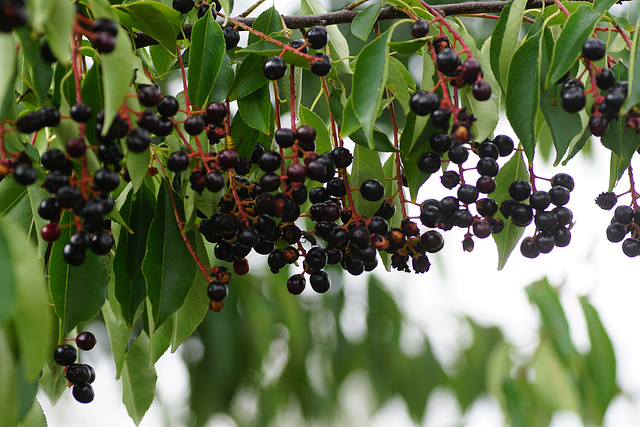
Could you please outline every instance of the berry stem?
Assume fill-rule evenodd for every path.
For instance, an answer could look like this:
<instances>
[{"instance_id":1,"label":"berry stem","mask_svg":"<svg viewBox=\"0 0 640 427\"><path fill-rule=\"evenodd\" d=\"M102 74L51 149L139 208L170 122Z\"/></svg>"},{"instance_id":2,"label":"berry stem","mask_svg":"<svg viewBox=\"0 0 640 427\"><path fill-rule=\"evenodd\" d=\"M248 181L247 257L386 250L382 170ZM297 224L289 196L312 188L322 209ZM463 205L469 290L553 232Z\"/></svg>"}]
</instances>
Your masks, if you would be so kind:
<instances>
[{"instance_id":1,"label":"berry stem","mask_svg":"<svg viewBox=\"0 0 640 427\"><path fill-rule=\"evenodd\" d=\"M635 187L635 183L633 173L632 167L630 164L627 170L628 174L630 183L630 188L629 192L631 193L632 201L632 205L635 211L636 210L638 209L638 202L637 202L640 197L640 194L636 191Z\"/></svg>"},{"instance_id":2,"label":"berry stem","mask_svg":"<svg viewBox=\"0 0 640 427\"><path fill-rule=\"evenodd\" d=\"M242 201L239 196L237 192L236 186L235 184L234 175L231 169L227 170L227 177L232 194L237 207L238 211L241 215L242 219L246 226L249 226L250 224L249 220L242 206Z\"/></svg>"},{"instance_id":3,"label":"berry stem","mask_svg":"<svg viewBox=\"0 0 640 427\"><path fill-rule=\"evenodd\" d=\"M467 53L468 57L473 57L469 48L460 35L455 31L444 17L435 9L422 0L419 1L438 21L447 28L447 29L454 37L463 47L463 52Z\"/></svg>"},{"instance_id":4,"label":"berry stem","mask_svg":"<svg viewBox=\"0 0 640 427\"><path fill-rule=\"evenodd\" d=\"M400 202L401 210L403 218L406 218L407 215L406 210L406 201L404 195L402 177L402 165L400 157L400 150L394 154L395 156L396 176L398 188L398 194ZM391 101L388 107L391 117L392 125L393 129L394 147L399 150L400 149L398 133L398 126L393 101ZM391 91L387 88L387 96L390 97L392 96Z\"/></svg>"},{"instance_id":5,"label":"berry stem","mask_svg":"<svg viewBox=\"0 0 640 427\"><path fill-rule=\"evenodd\" d=\"M324 92L326 98L329 114L332 131L334 142L334 147L337 147L341 145L337 130L337 126L333 115L330 108L330 96L327 82L325 77L323 76L321 79L322 88Z\"/></svg>"},{"instance_id":6,"label":"berry stem","mask_svg":"<svg viewBox=\"0 0 640 427\"><path fill-rule=\"evenodd\" d=\"M177 54L181 70L183 86L183 92L184 94L187 117L190 117L191 113L191 105L188 96L187 84L185 67L184 66L180 49L180 44L176 43Z\"/></svg>"},{"instance_id":7,"label":"berry stem","mask_svg":"<svg viewBox=\"0 0 640 427\"><path fill-rule=\"evenodd\" d=\"M296 114L295 101L296 97L295 86L295 74L294 76L295 66L291 64L290 69L290 109L291 127L292 131L296 129Z\"/></svg>"},{"instance_id":8,"label":"berry stem","mask_svg":"<svg viewBox=\"0 0 640 427\"><path fill-rule=\"evenodd\" d=\"M560 0L554 0L555 3L562 12L568 17L570 16L570 13L566 7L562 4Z\"/></svg>"}]
</instances>

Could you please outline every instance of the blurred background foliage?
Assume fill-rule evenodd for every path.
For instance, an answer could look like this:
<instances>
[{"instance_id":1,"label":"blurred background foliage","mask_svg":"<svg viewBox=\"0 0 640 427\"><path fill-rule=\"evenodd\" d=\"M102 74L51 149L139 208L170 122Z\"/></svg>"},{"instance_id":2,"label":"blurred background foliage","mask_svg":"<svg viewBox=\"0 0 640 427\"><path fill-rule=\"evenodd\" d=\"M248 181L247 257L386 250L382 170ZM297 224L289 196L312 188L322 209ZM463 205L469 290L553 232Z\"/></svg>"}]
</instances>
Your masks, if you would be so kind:
<instances>
[{"instance_id":1,"label":"blurred background foliage","mask_svg":"<svg viewBox=\"0 0 640 427\"><path fill-rule=\"evenodd\" d=\"M232 291L222 313L208 315L182 352L190 374L192 425L203 426L213 414L225 414L241 426L280 425L345 425L350 393L368 398L370 416L391 399L401 396L412 419L417 423L424 418L430 394L437 388L449 389L455 396L463 415L478 398L490 396L499 402L507 424L514 426L548 426L554 411L567 410L577 412L585 424L601 424L608 405L617 393L615 357L611 342L594 309L585 298L580 300L591 340L591 351L578 353L569 333L569 326L556 290L544 279L526 287L529 298L539 311L541 322L537 347L528 355L521 354L507 342L498 328L478 325L471 317L464 319L472 333L470 344L455 360L440 360L434 354L428 335L409 320L389 290L373 274L362 278L362 293L355 296L344 290L339 276L332 277L334 285L328 295L293 297L284 292L287 273L261 274L234 278ZM405 338L415 345L403 344Z\"/></svg>"}]
</instances>

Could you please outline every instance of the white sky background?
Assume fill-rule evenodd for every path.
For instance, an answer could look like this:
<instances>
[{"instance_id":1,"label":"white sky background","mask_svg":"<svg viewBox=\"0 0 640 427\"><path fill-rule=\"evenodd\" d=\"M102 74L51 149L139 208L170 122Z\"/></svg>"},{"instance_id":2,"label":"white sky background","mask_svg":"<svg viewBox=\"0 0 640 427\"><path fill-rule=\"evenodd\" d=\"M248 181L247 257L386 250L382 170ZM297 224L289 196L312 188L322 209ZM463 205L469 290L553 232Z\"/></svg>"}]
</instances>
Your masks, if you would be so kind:
<instances>
[{"instance_id":1,"label":"white sky background","mask_svg":"<svg viewBox=\"0 0 640 427\"><path fill-rule=\"evenodd\" d=\"M445 233L445 249L431 258L433 266L427 274L417 275L394 272L379 274L406 308L409 318L426 331L438 356L449 360L469 343L468 332L458 319L468 314L482 325L499 325L508 340L524 353L531 352L537 344L538 317L535 308L528 302L524 287L546 275L554 286L562 285L561 299L570 322L572 336L582 352L589 348L588 334L577 297L587 295L598 311L613 342L618 362L617 379L623 394L612 403L605 419L605 426L628 427L636 426L640 416L640 343L637 330L640 323L640 284L638 278L640 258L627 258L621 251L621 244L608 243L604 232L614 212L600 210L593 199L608 186L609 153L595 142L593 159L576 158L565 168L554 168L536 164L535 173L548 178L561 171L570 173L577 183L568 206L573 212L575 224L570 245L529 260L521 256L517 247L502 271L497 272L497 252L492 239L475 239L476 247L472 253L463 252L461 246L463 233L459 228ZM51 427L96 426L134 426L122 404L120 382L114 381L115 373L106 335L101 335L98 347L90 352L83 352L83 362L94 366L97 376L94 386L96 393L95 401L85 406L74 401L69 389L55 406L42 394L38 397ZM159 379L156 400L142 422L142 427L184 426L187 418L188 378L186 369L179 355L165 354L156 365ZM501 425L502 421L496 402L488 397L475 403L468 418L462 421L454 397L442 389L430 397L427 418L420 424L429 427L469 426L474 427L491 427ZM354 398L352 413L344 415L351 425L398 426L413 425L399 399L388 402L372 418L368 418L371 402L365 395ZM554 417L552 427L575 427L583 425L575 414L562 413ZM358 295L366 279L364 275L346 280L345 289L348 296ZM451 194L435 180L426 186L429 198ZM282 14L297 13L297 2L280 1L275 5ZM496 132L514 136L503 117ZM254 1L238 0L235 7L236 15ZM615 192L620 193L628 190L628 179L624 176ZM210 425L234 425L228 419L218 418ZM268 2L254 12L253 17L272 5ZM640 184L640 162L634 161ZM408 338L407 351L416 347ZM628 204L629 195L619 201ZM532 225L526 233L533 233Z\"/></svg>"}]
</instances>

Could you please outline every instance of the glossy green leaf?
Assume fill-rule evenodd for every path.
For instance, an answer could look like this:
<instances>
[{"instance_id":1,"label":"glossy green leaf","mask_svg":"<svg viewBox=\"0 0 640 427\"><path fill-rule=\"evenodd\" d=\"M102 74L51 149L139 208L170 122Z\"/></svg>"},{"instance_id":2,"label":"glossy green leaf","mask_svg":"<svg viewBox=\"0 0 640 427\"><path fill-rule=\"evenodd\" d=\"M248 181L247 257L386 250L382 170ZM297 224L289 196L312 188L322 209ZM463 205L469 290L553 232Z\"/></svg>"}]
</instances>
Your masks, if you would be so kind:
<instances>
[{"instance_id":1,"label":"glossy green leaf","mask_svg":"<svg viewBox=\"0 0 640 427\"><path fill-rule=\"evenodd\" d=\"M569 325L567 320L556 290L552 288L547 279L542 279L526 287L526 291L530 299L537 307L540 312L542 323L542 329L553 345L555 352L565 367L571 369L576 366L578 354L573 344L569 330Z\"/></svg>"},{"instance_id":2,"label":"glossy green leaf","mask_svg":"<svg viewBox=\"0 0 640 427\"><path fill-rule=\"evenodd\" d=\"M47 423L45 415L42 408L37 400L34 399L31 408L24 419L18 424L18 427L47 427Z\"/></svg>"},{"instance_id":3,"label":"glossy green leaf","mask_svg":"<svg viewBox=\"0 0 640 427\"><path fill-rule=\"evenodd\" d=\"M195 263L183 241L174 213L174 209L167 184L163 181L158 195L155 215L150 226L147 241L147 250L142 265L142 269L147 285L147 295L151 302L154 320L157 328L182 305L192 283L196 269ZM175 198L177 212L182 216L184 215L180 198Z\"/></svg>"},{"instance_id":4,"label":"glossy green leaf","mask_svg":"<svg viewBox=\"0 0 640 427\"><path fill-rule=\"evenodd\" d=\"M640 102L640 66L639 31L634 31L630 56L629 77L628 84L629 84L627 97L621 110L621 114L624 114ZM640 19L638 19L635 28L640 28Z\"/></svg>"},{"instance_id":5,"label":"glossy green leaf","mask_svg":"<svg viewBox=\"0 0 640 427\"><path fill-rule=\"evenodd\" d=\"M247 96L266 84L268 82L262 70L265 60L261 55L249 54L238 67L236 74L230 89L229 88L228 100L236 100Z\"/></svg>"},{"instance_id":6,"label":"glossy green leaf","mask_svg":"<svg viewBox=\"0 0 640 427\"><path fill-rule=\"evenodd\" d=\"M379 156L377 152L358 145L356 145L353 152L353 158L352 171L350 179L350 184L351 188L359 188L362 183L368 179L376 179L384 184L384 175ZM353 195L355 208L358 213L364 216L369 217L375 213L383 200L375 202L368 201L361 197L359 193L354 192Z\"/></svg>"},{"instance_id":7,"label":"glossy green leaf","mask_svg":"<svg viewBox=\"0 0 640 427\"><path fill-rule=\"evenodd\" d=\"M349 44L341 32L337 25L328 25L326 27L329 39L328 44L329 46L330 56L333 62L333 68L337 71L351 74L350 73L352 72L349 66L349 62L346 58L350 57L349 48ZM301 5L300 10L301 14L306 15L326 13L327 11L318 0L301 0Z\"/></svg>"},{"instance_id":8,"label":"glossy green leaf","mask_svg":"<svg viewBox=\"0 0 640 427\"><path fill-rule=\"evenodd\" d=\"M227 16L231 16L231 14L233 10L234 4L234 0L219 0L221 5Z\"/></svg>"},{"instance_id":9,"label":"glossy green leaf","mask_svg":"<svg viewBox=\"0 0 640 427\"><path fill-rule=\"evenodd\" d=\"M68 64L71 51L70 42L75 16L75 7L74 3L67 0L50 0L51 12L44 23L46 35L51 51L61 64Z\"/></svg>"},{"instance_id":10,"label":"glossy green leaf","mask_svg":"<svg viewBox=\"0 0 640 427\"><path fill-rule=\"evenodd\" d=\"M333 149L333 146L331 142L331 137L327 126L321 118L315 113L302 105L301 104L299 112L300 125L311 125L316 131L316 153L322 154Z\"/></svg>"},{"instance_id":11,"label":"glossy green leaf","mask_svg":"<svg viewBox=\"0 0 640 427\"><path fill-rule=\"evenodd\" d=\"M125 96L129 91L134 74L133 68L135 61L131 42L125 31L118 31L115 48L111 53L102 55L102 81L103 87L105 115L104 119L103 134L107 133Z\"/></svg>"},{"instance_id":12,"label":"glossy green leaf","mask_svg":"<svg viewBox=\"0 0 640 427\"><path fill-rule=\"evenodd\" d=\"M225 45L224 36L221 28L209 12L204 17L198 20L193 26L191 40L189 66L187 79L189 90L188 92L190 101L196 108L203 108L214 85L214 82L221 66L225 51Z\"/></svg>"},{"instance_id":13,"label":"glossy green leaf","mask_svg":"<svg viewBox=\"0 0 640 427\"><path fill-rule=\"evenodd\" d=\"M394 147L387 134L376 128L374 128L373 141L372 139L373 146L373 150L379 152L391 152L398 150ZM350 134L349 137L351 139L357 144L367 148L371 147L371 141L366 138L362 129L361 128L356 131Z\"/></svg>"},{"instance_id":14,"label":"glossy green leaf","mask_svg":"<svg viewBox=\"0 0 640 427\"><path fill-rule=\"evenodd\" d=\"M267 35L271 35L279 32L283 30L282 21L281 17L277 10L273 7L271 7L259 15L254 22L252 28ZM250 33L248 37L248 43L249 45L257 42L261 40L257 35Z\"/></svg>"},{"instance_id":15,"label":"glossy green leaf","mask_svg":"<svg viewBox=\"0 0 640 427\"><path fill-rule=\"evenodd\" d=\"M257 130L247 125L243 120L241 115L236 115L232 122L230 135L233 139L237 149L238 155L241 157L250 157L256 144L260 143L266 147L271 147L272 138L268 135L261 133Z\"/></svg>"},{"instance_id":16,"label":"glossy green leaf","mask_svg":"<svg viewBox=\"0 0 640 427\"><path fill-rule=\"evenodd\" d=\"M587 6L582 5L569 18L565 26L557 39L549 72L546 79L545 86L547 88L559 80L573 65L580 55L583 43L592 36L595 26L601 15Z\"/></svg>"},{"instance_id":17,"label":"glossy green leaf","mask_svg":"<svg viewBox=\"0 0 640 427\"><path fill-rule=\"evenodd\" d=\"M4 414L0 418L0 427L15 427L17 423L17 416L18 402L17 395L15 391L17 386L17 365L13 355L13 350L10 345L10 342L3 328L0 328L0 363L4 369L0 369L0 380L3 385L0 389L0 411Z\"/></svg>"},{"instance_id":18,"label":"glossy green leaf","mask_svg":"<svg viewBox=\"0 0 640 427\"><path fill-rule=\"evenodd\" d=\"M0 269L3 273L3 279L0 283L0 325L3 325L9 317L13 306L16 293L16 279L12 265L13 260L11 256L9 241L10 236L5 234L7 231L0 227ZM5 222L9 222L8 220L4 220Z\"/></svg>"},{"instance_id":19,"label":"glossy green leaf","mask_svg":"<svg viewBox=\"0 0 640 427\"><path fill-rule=\"evenodd\" d=\"M594 420L600 424L610 403L617 393L618 389L616 383L616 359L611 340L601 321L599 314L586 298L582 296L580 303L586 319L591 347L589 353L585 356L586 360L586 374L594 385L593 389L596 403L595 407L591 407L592 412L597 412L599 419Z\"/></svg>"},{"instance_id":20,"label":"glossy green leaf","mask_svg":"<svg viewBox=\"0 0 640 427\"><path fill-rule=\"evenodd\" d=\"M154 398L157 378L155 367L149 367L149 338L144 331L132 345L127 353L127 357L122 369L122 391L123 401L127 409L128 414L137 425L141 422L146 412L149 408Z\"/></svg>"},{"instance_id":21,"label":"glossy green leaf","mask_svg":"<svg viewBox=\"0 0 640 427\"><path fill-rule=\"evenodd\" d=\"M152 59L154 68L158 74L163 75L167 73L176 60L176 54L169 51L161 45L153 45L149 47L150 55Z\"/></svg>"},{"instance_id":22,"label":"glossy green leaf","mask_svg":"<svg viewBox=\"0 0 640 427\"><path fill-rule=\"evenodd\" d=\"M282 48L277 45L265 40L261 40L252 44L241 50L236 52L237 56L251 54L255 54L267 58L275 56L279 56L282 52ZM295 54L288 50L286 50L282 56L286 63L309 70L310 66L309 61L303 57ZM272 36L274 39L286 44L291 40L282 36Z\"/></svg>"},{"instance_id":23,"label":"glossy green leaf","mask_svg":"<svg viewBox=\"0 0 640 427\"><path fill-rule=\"evenodd\" d=\"M359 13L352 22L350 28L352 34L363 41L366 41L373 28L382 8L382 3L380 2L368 6Z\"/></svg>"},{"instance_id":24,"label":"glossy green leaf","mask_svg":"<svg viewBox=\"0 0 640 427\"><path fill-rule=\"evenodd\" d=\"M68 241L73 227L64 227L60 238L53 243L49 265L49 289L56 314L60 319L60 340L66 336L78 323L89 320L97 315L106 297L107 291L107 271L103 257L94 254L89 249L85 262L80 266L71 266L63 260L62 252L64 246ZM62 216L61 225L70 224L72 220L72 214L66 213Z\"/></svg>"},{"instance_id":25,"label":"glossy green leaf","mask_svg":"<svg viewBox=\"0 0 640 427\"><path fill-rule=\"evenodd\" d=\"M18 344L21 356L21 364L27 381L34 381L39 377L41 368L47 357L49 350L49 339L51 328L46 282L35 249L29 241L27 235L14 223L0 217L0 245L4 244L8 248L11 265L9 276L13 276L13 280L15 285L12 312Z\"/></svg>"},{"instance_id":26,"label":"glossy green leaf","mask_svg":"<svg viewBox=\"0 0 640 427\"><path fill-rule=\"evenodd\" d=\"M536 140L534 125L538 108L540 93L540 65L542 32L541 27L542 22L538 20L530 30L526 40L513 55L510 65L506 97L506 111L509 122L519 138L529 160L533 159Z\"/></svg>"},{"instance_id":27,"label":"glossy green leaf","mask_svg":"<svg viewBox=\"0 0 640 427\"><path fill-rule=\"evenodd\" d=\"M153 367L170 346L172 333L174 328L173 325L174 315L170 317L160 326L156 328L155 323L151 315L151 307L148 298L145 302L146 306L145 314L147 315L148 327L145 331L148 329L150 344L148 367Z\"/></svg>"},{"instance_id":28,"label":"glossy green leaf","mask_svg":"<svg viewBox=\"0 0 640 427\"><path fill-rule=\"evenodd\" d=\"M427 152L428 140L431 135L437 131L430 121L420 129L416 127L416 123L421 118L411 111L407 116L405 123L405 127L402 133L400 140L401 157L408 183L411 200L416 202L418 192L423 183L431 176L423 173L417 168L417 160L423 153Z\"/></svg>"},{"instance_id":29,"label":"glossy green leaf","mask_svg":"<svg viewBox=\"0 0 640 427\"><path fill-rule=\"evenodd\" d=\"M495 180L497 185L496 191L491 193L491 197L496 201L499 207L505 200L510 199L508 191L509 184L519 179L529 180L529 175L521 152L516 152L507 163L502 166ZM524 227L518 227L512 224L511 220L505 220L499 211L496 216L506 222L502 232L497 234L492 234L497 246L499 259L498 262L498 271L503 268L513 250L517 245L524 231Z\"/></svg>"},{"instance_id":30,"label":"glossy green leaf","mask_svg":"<svg viewBox=\"0 0 640 427\"><path fill-rule=\"evenodd\" d=\"M402 107L405 114L408 114L410 110L409 102L410 98L410 90L415 90L415 82L406 68L400 61L393 57L389 57L389 61L388 76L386 84L388 88L393 94L395 98Z\"/></svg>"},{"instance_id":31,"label":"glossy green leaf","mask_svg":"<svg viewBox=\"0 0 640 427\"><path fill-rule=\"evenodd\" d=\"M354 110L353 105L353 97L349 96L344 106L343 113L342 124L340 130L340 137L346 137L350 135L354 132L362 127L362 126Z\"/></svg>"},{"instance_id":32,"label":"glossy green leaf","mask_svg":"<svg viewBox=\"0 0 640 427\"><path fill-rule=\"evenodd\" d=\"M552 90L547 90L542 92L540 99L540 109L549 128L553 137L553 141L556 151L556 157L555 164L559 163L566 153L569 147L582 137L588 123L588 119L584 111L577 113L568 113L559 105L554 105L552 101L558 98L555 98Z\"/></svg>"},{"instance_id":33,"label":"glossy green leaf","mask_svg":"<svg viewBox=\"0 0 640 427\"><path fill-rule=\"evenodd\" d=\"M370 142L370 148L373 148L373 130L378 111L385 89L388 73L389 59L388 55L389 51L387 44L391 32L386 32L363 48L358 57L353 77L353 88L352 92L353 104L353 108L361 124L366 137Z\"/></svg>"},{"instance_id":34,"label":"glossy green leaf","mask_svg":"<svg viewBox=\"0 0 640 427\"><path fill-rule=\"evenodd\" d=\"M527 1L525 0L510 0L501 11L500 16L491 36L490 55L491 69L497 80L503 89L507 88L508 78L511 60L516 50L518 41L518 37L522 23L522 19Z\"/></svg>"},{"instance_id":35,"label":"glossy green leaf","mask_svg":"<svg viewBox=\"0 0 640 427\"><path fill-rule=\"evenodd\" d=\"M425 36L427 37L418 38L402 41L392 41L388 42L389 48L394 51L401 54L408 55L413 54L419 50L424 47L427 42L434 38L431 36Z\"/></svg>"},{"instance_id":36,"label":"glossy green leaf","mask_svg":"<svg viewBox=\"0 0 640 427\"><path fill-rule=\"evenodd\" d=\"M609 128L606 134L600 138L603 145L617 155L620 163L616 167L611 169L611 179L609 184L617 182L621 174L629 164L631 159L635 152L640 146L640 134L633 132L629 132L626 128L624 121L617 119L609 123Z\"/></svg>"},{"instance_id":37,"label":"glossy green leaf","mask_svg":"<svg viewBox=\"0 0 640 427\"><path fill-rule=\"evenodd\" d=\"M161 3L153 2L137 2L121 6L121 9L129 13L132 18L132 26L147 34L156 40L169 52L175 53L176 49L176 39L181 30L182 19L182 14L173 8Z\"/></svg>"},{"instance_id":38,"label":"glossy green leaf","mask_svg":"<svg viewBox=\"0 0 640 427\"><path fill-rule=\"evenodd\" d=\"M209 309L210 300L206 291L209 283L204 275L200 272L196 272L194 281L187 295L183 304L173 317L171 343L171 351L175 352L180 345L190 337L203 320ZM208 258L202 237L198 235L195 240L196 245L195 249L198 256L201 261L205 262Z\"/></svg>"},{"instance_id":39,"label":"glossy green leaf","mask_svg":"<svg viewBox=\"0 0 640 427\"><path fill-rule=\"evenodd\" d=\"M617 3L618 3L618 0L594 0L593 3L593 10L602 14L610 10L611 7Z\"/></svg>"},{"instance_id":40,"label":"glossy green leaf","mask_svg":"<svg viewBox=\"0 0 640 427\"><path fill-rule=\"evenodd\" d=\"M144 179L147 175L149 170L151 158L151 152L147 149L140 153L134 152L127 149L124 162L126 163L133 187L133 191L136 192L142 187Z\"/></svg>"},{"instance_id":41,"label":"glossy green leaf","mask_svg":"<svg viewBox=\"0 0 640 427\"><path fill-rule=\"evenodd\" d=\"M238 110L243 119L246 124L262 133L270 135L273 130L274 124L271 119L273 107L271 102L269 86L265 85L258 89L250 96L238 100Z\"/></svg>"},{"instance_id":42,"label":"glossy green leaf","mask_svg":"<svg viewBox=\"0 0 640 427\"><path fill-rule=\"evenodd\" d=\"M230 61L229 56L225 54L217 77L215 80L213 88L209 97L209 102L216 102L223 101L226 99L235 76L235 74Z\"/></svg>"},{"instance_id":43,"label":"glossy green leaf","mask_svg":"<svg viewBox=\"0 0 640 427\"><path fill-rule=\"evenodd\" d=\"M612 151L610 157L610 163L609 180L608 191L613 191L613 190L622 176L626 171L630 164L630 161L622 158Z\"/></svg>"},{"instance_id":44,"label":"glossy green leaf","mask_svg":"<svg viewBox=\"0 0 640 427\"><path fill-rule=\"evenodd\" d=\"M132 326L139 306L146 296L146 282L141 270L143 260L145 256L147 237L154 211L155 203L154 195L146 184L136 193L130 192L121 209L122 216L133 232L132 234L122 230L117 243L113 264L115 280L115 295L120 305L122 316L128 326Z\"/></svg>"},{"instance_id":45,"label":"glossy green leaf","mask_svg":"<svg viewBox=\"0 0 640 427\"><path fill-rule=\"evenodd\" d=\"M0 33L0 54L3 59L3 71L0 75L0 117L4 117L6 111L13 98L14 90L14 81L16 74L16 60L17 56L16 45L10 33Z\"/></svg>"}]
</instances>

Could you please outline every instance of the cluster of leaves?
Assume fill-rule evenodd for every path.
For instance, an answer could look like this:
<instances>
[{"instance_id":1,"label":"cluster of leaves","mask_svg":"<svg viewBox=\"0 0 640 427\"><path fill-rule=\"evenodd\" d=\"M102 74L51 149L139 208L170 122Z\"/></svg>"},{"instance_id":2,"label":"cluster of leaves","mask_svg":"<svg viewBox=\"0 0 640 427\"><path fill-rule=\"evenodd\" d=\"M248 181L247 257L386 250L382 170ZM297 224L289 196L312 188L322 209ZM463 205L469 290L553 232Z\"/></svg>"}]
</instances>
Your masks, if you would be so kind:
<instances>
[{"instance_id":1,"label":"cluster of leaves","mask_svg":"<svg viewBox=\"0 0 640 427\"><path fill-rule=\"evenodd\" d=\"M586 113L569 114L556 105L560 89L554 83L566 74L581 76L580 48L600 23L609 25L608 51L616 78L630 82L622 113L630 112L640 99L640 68L637 64L638 32L629 47L620 32L632 33L633 25L606 12L616 1L566 2L567 15L555 5L528 11L525 0L507 1L490 38L479 48L461 23L452 18L442 27L420 0L389 2L412 17L433 21L427 36L415 39L401 36L404 22L376 22L383 10L382 3L369 4L350 24L351 33L366 43L356 56L338 25L328 25L329 42L326 50L334 64L323 85L309 71L309 61L287 50L282 56L292 68L291 84L282 81L275 84L283 98L293 99L290 113L302 124L316 128L316 153L323 154L348 137L355 143L354 160L349 176L353 189L371 178L385 183L385 196L404 208L399 169L406 178L410 200L416 202L418 191L430 176L417 169L416 160L430 149L426 141L435 129L430 117L417 116L410 108L411 92L436 88L438 80L429 49L434 38L442 34L465 43L482 65L483 75L494 93L488 101L477 102L468 86L455 91L456 101L476 118L470 130L477 142L493 136L503 98L508 117L530 164L538 146L554 146L557 164L568 161L583 149L590 135ZM215 268L212 247L196 230L199 213L209 218L219 209L220 194L196 191L189 185L187 176L163 171L170 152L197 148L194 139L173 134L153 139L152 149L141 152L126 150L123 164L129 179L111 194L118 199L114 211L107 216L113 223L114 254L103 258L90 254L82 265L75 268L63 262L64 245L69 241L74 216L67 213L61 218L62 236L50 245L38 233L44 224L36 209L48 194L42 188L44 173L39 167L35 184L25 188L9 177L0 180L0 266L10 273L2 288L0 345L12 370L3 371L26 392L6 395L3 404L21 399L11 419L22 420L31 408L41 364L48 359L40 383L54 402L66 388L63 373L46 354L79 324L101 314L108 329L119 378L122 374L125 405L137 423L152 401L156 376L153 365L170 346L174 350L196 330L210 306L205 290L209 280L197 270ZM283 51L271 41L288 42L290 31L274 7L254 19L247 47L225 50L225 34L210 12L198 19L196 8L184 15L171 8L171 1L33 0L26 5L30 24L0 35L0 55L7 60L0 79L0 151L3 159L24 152L36 165L47 148L65 149L65 142L77 136L78 125L68 118L78 94L96 112L104 108L104 129L108 129L120 110L141 111L133 84L167 83L187 68L185 83L189 104L182 101L174 122L184 135L185 109L202 109L212 100L237 104L237 112L226 121L239 156L250 158L256 144L271 148L279 112L288 108L272 102L269 82L263 73L263 62ZM121 24L113 52L100 54L85 39L79 50L86 67L81 80L71 65L70 35L77 34L76 5L94 19L105 18ZM640 145L639 135L626 131L624 120L616 120L600 141L613 153L609 190L614 187ZM34 133L31 141L10 127L21 115L52 104L63 116L59 125ZM579 377L592 362L575 362L579 358L566 335L553 342L559 359ZM516 179L529 179L525 160L520 152L502 169L495 182L503 189ZM524 231L509 225L496 239L502 267ZM614 391L601 398L602 384L595 384L593 394L600 401L596 415L585 412L586 420L600 420ZM422 55L423 71L419 85L406 66L410 55ZM378 207L354 192L354 210L370 217ZM301 0L301 14L309 15L327 12L317 0ZM433 387L426 387L418 397L402 392L415 413ZM44 270L59 329L54 339L49 327L55 315L48 310ZM394 141L385 130L392 104L403 110L394 121ZM512 402L506 392L506 408L526 414L528 402ZM57 61L53 66L40 55L43 38ZM86 166L91 174L101 167L94 155L88 153ZM523 378L505 383L515 391L529 387ZM445 377L434 358L428 359L436 378ZM254 296L238 282L239 294L257 304ZM89 131L86 137L90 146L99 146L98 136ZM224 12L231 17L233 2L220 0ZM506 190L495 196L498 204L509 197ZM403 218L400 209L390 224L397 226ZM155 41L151 46L139 48L146 36ZM379 152L392 153L383 164ZM229 383L226 393L232 395L235 385ZM96 128L95 116L86 125ZM523 29L527 32L523 40L517 38Z\"/></svg>"}]
</instances>

